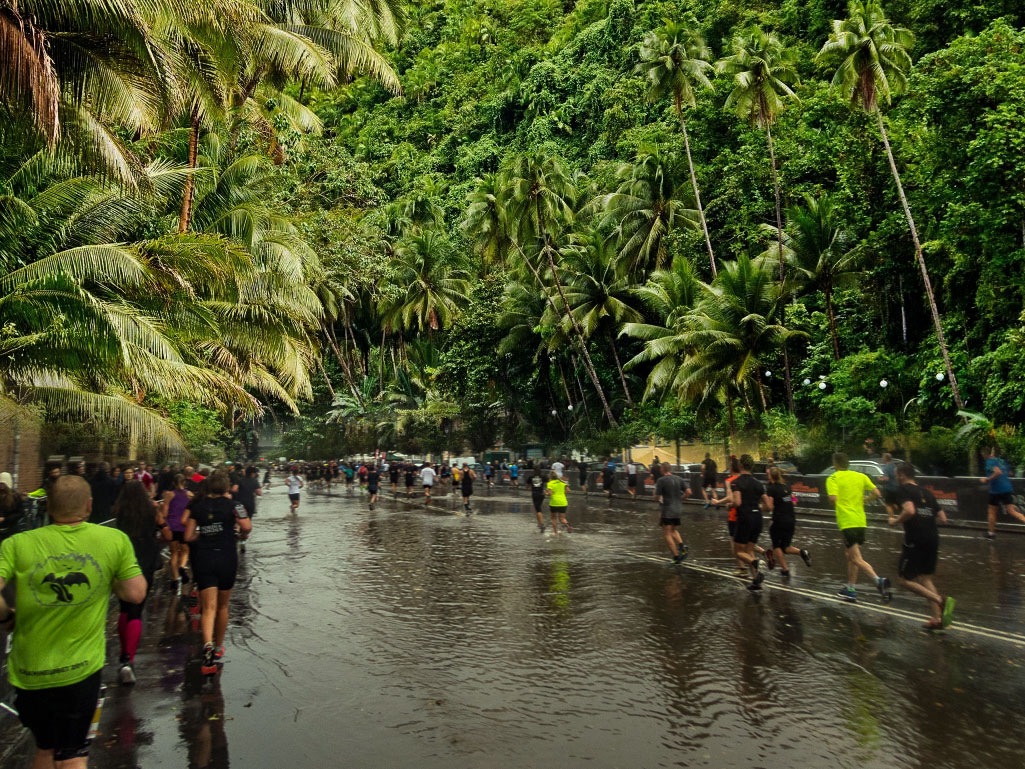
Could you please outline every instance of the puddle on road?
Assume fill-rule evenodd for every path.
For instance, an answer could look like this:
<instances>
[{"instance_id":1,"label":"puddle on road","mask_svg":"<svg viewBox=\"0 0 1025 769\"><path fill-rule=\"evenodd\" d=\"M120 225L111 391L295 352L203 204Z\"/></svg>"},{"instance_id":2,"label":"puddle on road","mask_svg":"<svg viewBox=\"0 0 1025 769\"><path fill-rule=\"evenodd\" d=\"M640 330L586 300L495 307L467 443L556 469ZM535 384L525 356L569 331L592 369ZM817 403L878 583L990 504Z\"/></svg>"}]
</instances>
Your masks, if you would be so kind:
<instances>
[{"instance_id":1,"label":"puddle on road","mask_svg":"<svg viewBox=\"0 0 1025 769\"><path fill-rule=\"evenodd\" d=\"M737 582L629 554L663 555L651 507L620 511L599 500L585 512L578 497L571 499L571 518L580 534L539 536L529 503L476 499L475 515L456 514L442 498L436 510L388 500L371 513L358 497L306 495L299 517L289 517L284 496L272 490L260 511L233 603L227 662L219 683L206 683L198 676L196 634L173 600L159 593L149 607L135 690L112 689L90 766L276 769L304 766L375 767L782 767L1021 767L1019 730L1025 685L1021 648L985 639L928 636L908 621L772 590L753 597ZM999 567L985 563L980 580L964 589L984 611L1016 619L1020 555L1005 555ZM692 554L720 567L727 564L719 519L699 516L685 522ZM809 529L806 536L819 549L817 587L835 586L821 575L840 573L835 532ZM896 538L878 540L895 549Z\"/></svg>"}]
</instances>

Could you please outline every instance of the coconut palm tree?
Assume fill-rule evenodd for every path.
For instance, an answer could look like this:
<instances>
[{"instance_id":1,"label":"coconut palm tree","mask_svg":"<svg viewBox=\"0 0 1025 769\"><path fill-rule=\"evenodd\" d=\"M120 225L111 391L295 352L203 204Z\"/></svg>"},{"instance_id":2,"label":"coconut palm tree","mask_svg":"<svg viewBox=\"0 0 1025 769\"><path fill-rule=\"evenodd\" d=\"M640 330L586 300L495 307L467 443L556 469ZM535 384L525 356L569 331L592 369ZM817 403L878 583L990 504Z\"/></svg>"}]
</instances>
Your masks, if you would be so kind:
<instances>
[{"instance_id":1,"label":"coconut palm tree","mask_svg":"<svg viewBox=\"0 0 1025 769\"><path fill-rule=\"evenodd\" d=\"M888 161L913 241L916 260L920 269L928 300L934 328L958 412L965 410L952 364L927 266L924 257L917 228L905 193L879 105L880 101L889 104L893 97L902 94L907 86L906 72L912 64L908 51L915 43L911 30L890 23L881 4L871 0L852 0L848 5L848 18L833 21L831 34L818 54L819 61L837 65L832 84L865 112L876 117L877 126L885 148Z\"/></svg>"},{"instance_id":2,"label":"coconut palm tree","mask_svg":"<svg viewBox=\"0 0 1025 769\"><path fill-rule=\"evenodd\" d=\"M477 184L469 199L469 205L461 225L462 230L469 235L476 251L480 255L485 266L504 263L510 248L510 242L505 206L500 197L501 185L495 174L488 174L476 180Z\"/></svg>"},{"instance_id":3,"label":"coconut palm tree","mask_svg":"<svg viewBox=\"0 0 1025 769\"><path fill-rule=\"evenodd\" d=\"M653 102L671 93L684 142L696 208L709 257L713 278L718 271L702 204L690 146L684 107L692 109L696 106L696 90L713 88L708 75L712 72L711 51L700 32L680 23L669 21L662 29L653 31L644 37L640 50L640 61L635 68L635 72L646 76L649 83L648 97Z\"/></svg>"},{"instance_id":4,"label":"coconut palm tree","mask_svg":"<svg viewBox=\"0 0 1025 769\"><path fill-rule=\"evenodd\" d=\"M856 275L857 252L853 247L853 239L844 226L832 198L827 194L817 197L805 193L803 205L793 206L787 209L787 225L782 238L784 258L795 272L802 291L806 292L821 291L825 301L834 358L840 360L840 350L832 292L839 286L851 283ZM778 260L778 233L769 225L764 226L776 241L762 256Z\"/></svg>"},{"instance_id":5,"label":"coconut palm tree","mask_svg":"<svg viewBox=\"0 0 1025 769\"><path fill-rule=\"evenodd\" d=\"M644 270L652 266L659 269L668 259L667 235L682 224L698 227L696 211L688 205L686 188L682 186L670 155L657 146L642 148L634 163L623 163L616 169L616 177L621 180L616 192L598 197L591 205L604 212L602 227L612 228L620 245L619 256L634 270Z\"/></svg>"},{"instance_id":6,"label":"coconut palm tree","mask_svg":"<svg viewBox=\"0 0 1025 769\"><path fill-rule=\"evenodd\" d=\"M558 248L559 237L575 219L574 204L577 192L575 178L561 159L545 153L535 154L522 154L515 157L503 173L502 198L507 202L510 227L521 264L530 270L542 291L546 288L540 270L547 269L561 304L573 327L575 339L580 348L588 374L598 395L609 423L615 428L617 423L593 364L583 333L571 311L564 289L557 258L561 258ZM533 257L541 262L541 268L533 264Z\"/></svg>"},{"instance_id":7,"label":"coconut palm tree","mask_svg":"<svg viewBox=\"0 0 1025 769\"><path fill-rule=\"evenodd\" d=\"M783 233L781 195L771 128L780 112L784 109L786 99L798 99L791 86L798 81L795 50L784 45L774 33L764 31L755 24L733 38L732 45L733 54L720 60L716 66L718 70L733 77L733 87L726 101L726 108L766 132L774 189L776 226L778 235L779 279L782 284L785 279L782 238ZM784 347L785 379L789 410L794 410L789 354Z\"/></svg>"},{"instance_id":8,"label":"coconut palm tree","mask_svg":"<svg viewBox=\"0 0 1025 769\"><path fill-rule=\"evenodd\" d=\"M629 273L618 256L613 242L592 231L581 237L579 243L565 250L564 271L566 282L566 296L577 324L588 339L598 335L606 339L614 359L626 402L632 408L633 402L616 346L616 332L622 323L640 321L642 316L633 305L635 298ZM560 320L568 337L572 329L569 319L564 316Z\"/></svg>"},{"instance_id":9,"label":"coconut palm tree","mask_svg":"<svg viewBox=\"0 0 1025 769\"><path fill-rule=\"evenodd\" d=\"M426 333L449 327L459 308L465 305L470 288L469 273L461 267L451 251L450 244L436 231L431 231L410 238L399 247L393 282L401 291L395 300L387 304L382 313L382 321L387 329L415 331Z\"/></svg>"}]
</instances>

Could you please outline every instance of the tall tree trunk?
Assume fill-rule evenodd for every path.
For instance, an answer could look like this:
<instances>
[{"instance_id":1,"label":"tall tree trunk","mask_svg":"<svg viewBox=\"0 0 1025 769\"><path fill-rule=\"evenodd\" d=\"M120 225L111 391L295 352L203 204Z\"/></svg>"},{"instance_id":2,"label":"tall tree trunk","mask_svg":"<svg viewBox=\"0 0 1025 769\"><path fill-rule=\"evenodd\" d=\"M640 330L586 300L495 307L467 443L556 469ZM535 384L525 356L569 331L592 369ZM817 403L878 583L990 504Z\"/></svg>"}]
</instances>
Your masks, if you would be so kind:
<instances>
[{"instance_id":1,"label":"tall tree trunk","mask_svg":"<svg viewBox=\"0 0 1025 769\"><path fill-rule=\"evenodd\" d=\"M771 164L774 187L779 265L779 276L782 292L785 279L785 271L783 251L783 235L781 205L781 196L770 124L766 121L765 125ZM789 413L794 413L795 409L791 376L791 368L788 349L784 340L783 347L785 378L785 383Z\"/></svg>"},{"instance_id":2,"label":"tall tree trunk","mask_svg":"<svg viewBox=\"0 0 1025 769\"><path fill-rule=\"evenodd\" d=\"M916 259L919 265L928 299L934 327L957 409L964 410L964 405L952 364L930 278L922 250L917 230L894 158L881 112L877 108L876 113L878 126L884 145L890 167L910 230L915 250Z\"/></svg>"},{"instance_id":3,"label":"tall tree trunk","mask_svg":"<svg viewBox=\"0 0 1025 769\"><path fill-rule=\"evenodd\" d=\"M836 360L841 359L838 340L838 334L836 325L835 310L832 300L832 287L828 283L823 290L826 304L828 321L834 356Z\"/></svg>"},{"instance_id":4,"label":"tall tree trunk","mask_svg":"<svg viewBox=\"0 0 1025 769\"><path fill-rule=\"evenodd\" d=\"M336 394L329 377L323 365L322 357L317 356L316 360L319 371L324 379L331 397L333 403L336 398Z\"/></svg>"},{"instance_id":5,"label":"tall tree trunk","mask_svg":"<svg viewBox=\"0 0 1025 769\"><path fill-rule=\"evenodd\" d=\"M717 268L708 228L702 204L689 142L689 136L683 114L681 101L678 94L675 95L677 112L684 141L693 191L709 258L713 279L717 274Z\"/></svg>"},{"instance_id":6,"label":"tall tree trunk","mask_svg":"<svg viewBox=\"0 0 1025 769\"><path fill-rule=\"evenodd\" d=\"M617 352L615 345L615 339L610 330L609 335L610 350L612 350L617 370L628 406L632 408L634 406L625 377L624 370Z\"/></svg>"},{"instance_id":7,"label":"tall tree trunk","mask_svg":"<svg viewBox=\"0 0 1025 769\"><path fill-rule=\"evenodd\" d=\"M617 428L618 424L613 414L597 375L594 365L589 353L583 333L572 311L564 292L552 254L552 247L546 243L543 248L550 268L553 274L553 280L566 312L576 333L579 344L585 360L585 366L603 406L607 418L612 428Z\"/></svg>"},{"instance_id":8,"label":"tall tree trunk","mask_svg":"<svg viewBox=\"0 0 1025 769\"><path fill-rule=\"evenodd\" d=\"M178 231L181 234L188 232L191 222L195 183L194 173L190 173L186 176L180 215ZM198 164L198 143L200 126L198 111L194 108L191 114L187 164L188 169L194 171Z\"/></svg>"}]
</instances>

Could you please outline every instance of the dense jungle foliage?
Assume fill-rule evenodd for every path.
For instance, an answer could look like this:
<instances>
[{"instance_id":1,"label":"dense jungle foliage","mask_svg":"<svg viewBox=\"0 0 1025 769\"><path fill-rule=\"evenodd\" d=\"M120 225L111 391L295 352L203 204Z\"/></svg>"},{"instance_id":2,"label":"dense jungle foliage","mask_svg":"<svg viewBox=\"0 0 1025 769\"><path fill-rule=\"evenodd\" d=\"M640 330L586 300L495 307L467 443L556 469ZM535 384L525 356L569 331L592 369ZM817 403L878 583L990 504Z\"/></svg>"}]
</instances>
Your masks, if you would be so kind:
<instances>
[{"instance_id":1,"label":"dense jungle foliage","mask_svg":"<svg viewBox=\"0 0 1025 769\"><path fill-rule=\"evenodd\" d=\"M285 419L288 453L316 458L383 447L415 452L539 444L605 453L650 435L717 440L757 432L765 451L817 460L834 447L874 440L912 448L916 461L958 471L972 442L996 434L1013 460L1025 461L1025 362L1025 10L1010 1L897 0L885 4L831 1L419 0L222 0L205 12L174 2L0 2L0 56L25 58L19 74L0 77L0 105L4 110L0 203L0 396L20 408L34 402L53 420L87 416L159 438L162 424L187 425L180 403L204 404L229 445L260 420Z\"/></svg>"}]
</instances>

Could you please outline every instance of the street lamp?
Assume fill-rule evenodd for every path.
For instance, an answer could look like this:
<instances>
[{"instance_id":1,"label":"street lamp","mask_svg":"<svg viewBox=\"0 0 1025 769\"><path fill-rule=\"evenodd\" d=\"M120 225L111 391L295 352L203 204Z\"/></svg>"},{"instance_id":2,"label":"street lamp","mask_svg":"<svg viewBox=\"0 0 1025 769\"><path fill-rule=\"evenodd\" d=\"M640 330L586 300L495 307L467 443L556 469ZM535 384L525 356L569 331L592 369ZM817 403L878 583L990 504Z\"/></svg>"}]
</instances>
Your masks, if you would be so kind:
<instances>
[{"instance_id":1,"label":"street lamp","mask_svg":"<svg viewBox=\"0 0 1025 769\"><path fill-rule=\"evenodd\" d=\"M553 408L551 411L552 416L557 416L557 410Z\"/></svg>"},{"instance_id":2,"label":"street lamp","mask_svg":"<svg viewBox=\"0 0 1025 769\"><path fill-rule=\"evenodd\" d=\"M889 382L884 378L884 379L880 380L879 385L880 387L884 389L888 387Z\"/></svg>"},{"instance_id":3,"label":"street lamp","mask_svg":"<svg viewBox=\"0 0 1025 769\"><path fill-rule=\"evenodd\" d=\"M574 408L572 404L568 404L567 409L569 411L573 411L573 407Z\"/></svg>"},{"instance_id":4,"label":"street lamp","mask_svg":"<svg viewBox=\"0 0 1025 769\"><path fill-rule=\"evenodd\" d=\"M827 386L826 382L824 381L820 381L819 385L818 383L818 388L821 390L825 390Z\"/></svg>"},{"instance_id":5,"label":"street lamp","mask_svg":"<svg viewBox=\"0 0 1025 769\"><path fill-rule=\"evenodd\" d=\"M943 372L939 372L935 375L935 379L940 382L944 381L945 375Z\"/></svg>"},{"instance_id":6,"label":"street lamp","mask_svg":"<svg viewBox=\"0 0 1025 769\"><path fill-rule=\"evenodd\" d=\"M811 380L809 378L805 378L802 383L806 386L810 385L811 384Z\"/></svg>"}]
</instances>

